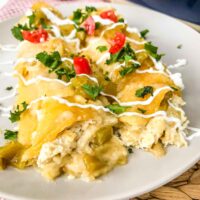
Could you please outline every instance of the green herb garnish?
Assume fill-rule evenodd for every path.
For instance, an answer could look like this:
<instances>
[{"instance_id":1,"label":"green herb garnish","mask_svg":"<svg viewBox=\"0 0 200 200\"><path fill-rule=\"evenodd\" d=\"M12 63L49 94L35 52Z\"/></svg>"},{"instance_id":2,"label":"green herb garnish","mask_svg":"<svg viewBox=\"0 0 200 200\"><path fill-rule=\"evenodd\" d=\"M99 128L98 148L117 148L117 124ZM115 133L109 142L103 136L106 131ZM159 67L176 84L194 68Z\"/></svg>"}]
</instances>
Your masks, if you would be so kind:
<instances>
[{"instance_id":1,"label":"green herb garnish","mask_svg":"<svg viewBox=\"0 0 200 200\"><path fill-rule=\"evenodd\" d=\"M136 59L136 57L135 53L131 47L129 43L127 43L120 51L114 54L111 54L109 59L106 60L106 64L109 65L116 62L121 62L128 61L132 59Z\"/></svg>"},{"instance_id":2,"label":"green herb garnish","mask_svg":"<svg viewBox=\"0 0 200 200\"><path fill-rule=\"evenodd\" d=\"M142 114L146 113L146 110L139 108L136 109L142 113Z\"/></svg>"},{"instance_id":3,"label":"green herb garnish","mask_svg":"<svg viewBox=\"0 0 200 200\"><path fill-rule=\"evenodd\" d=\"M170 86L174 91L178 91L178 89L176 87Z\"/></svg>"},{"instance_id":4,"label":"green herb garnish","mask_svg":"<svg viewBox=\"0 0 200 200\"><path fill-rule=\"evenodd\" d=\"M99 22L95 22L95 30L99 29L101 25L101 23Z\"/></svg>"},{"instance_id":5,"label":"green herb garnish","mask_svg":"<svg viewBox=\"0 0 200 200\"><path fill-rule=\"evenodd\" d=\"M6 86L6 90L10 91L11 90L14 88L12 86L8 86L7 88Z\"/></svg>"},{"instance_id":6,"label":"green herb garnish","mask_svg":"<svg viewBox=\"0 0 200 200\"><path fill-rule=\"evenodd\" d=\"M91 6L86 6L85 9L88 13L90 13L94 11L98 11L97 10L95 7Z\"/></svg>"},{"instance_id":7,"label":"green herb garnish","mask_svg":"<svg viewBox=\"0 0 200 200\"><path fill-rule=\"evenodd\" d=\"M21 110L18 104L16 108L13 112L11 110L10 112L10 117L9 118L12 123L13 123L20 120L20 116L27 108L28 104L25 102L24 102L20 105L22 105L22 109Z\"/></svg>"},{"instance_id":8,"label":"green herb garnish","mask_svg":"<svg viewBox=\"0 0 200 200\"><path fill-rule=\"evenodd\" d=\"M95 48L101 52L103 52L107 50L108 48L105 46L97 46L99 47Z\"/></svg>"},{"instance_id":9,"label":"green herb garnish","mask_svg":"<svg viewBox=\"0 0 200 200\"><path fill-rule=\"evenodd\" d=\"M164 54L157 54L158 49L159 48L151 44L153 43L149 42L147 42L149 43L145 43L145 49L152 57L156 59L156 61L159 61L160 60L163 55L164 57Z\"/></svg>"},{"instance_id":10,"label":"green herb garnish","mask_svg":"<svg viewBox=\"0 0 200 200\"><path fill-rule=\"evenodd\" d=\"M4 139L10 140L14 140L17 139L18 131L5 130L4 135Z\"/></svg>"},{"instance_id":11,"label":"green herb garnish","mask_svg":"<svg viewBox=\"0 0 200 200\"><path fill-rule=\"evenodd\" d=\"M39 53L36 55L36 59L38 60L46 66L48 67L50 72L51 72L58 68L58 66L62 64L61 57L58 51L54 51L52 54L48 54L48 53L44 51L44 52Z\"/></svg>"},{"instance_id":12,"label":"green herb garnish","mask_svg":"<svg viewBox=\"0 0 200 200\"><path fill-rule=\"evenodd\" d=\"M88 84L84 84L82 87L85 93L88 95L94 100L97 98L102 90L102 87L100 86L93 86Z\"/></svg>"},{"instance_id":13,"label":"green herb garnish","mask_svg":"<svg viewBox=\"0 0 200 200\"><path fill-rule=\"evenodd\" d=\"M117 20L119 21L118 22L124 23L125 20L122 18L121 18Z\"/></svg>"},{"instance_id":14,"label":"green herb garnish","mask_svg":"<svg viewBox=\"0 0 200 200\"><path fill-rule=\"evenodd\" d=\"M36 18L34 11L32 14L33 15L27 16L29 20L29 27L32 27L35 21L35 17Z\"/></svg>"},{"instance_id":15,"label":"green herb garnish","mask_svg":"<svg viewBox=\"0 0 200 200\"><path fill-rule=\"evenodd\" d=\"M112 104L110 105L104 106L114 113L119 114L120 114L126 111L127 108L130 108L127 106L122 106L118 104Z\"/></svg>"},{"instance_id":16,"label":"green herb garnish","mask_svg":"<svg viewBox=\"0 0 200 200\"><path fill-rule=\"evenodd\" d=\"M137 90L135 94L138 98L139 97L144 98L147 94L151 94L153 97L153 87L151 86L146 86L142 88Z\"/></svg>"},{"instance_id":17,"label":"green herb garnish","mask_svg":"<svg viewBox=\"0 0 200 200\"><path fill-rule=\"evenodd\" d=\"M24 25L18 24L18 25L13 27L11 30L11 31L13 35L17 40L22 41L24 40L22 34L22 30L29 30L28 26L26 24Z\"/></svg>"},{"instance_id":18,"label":"green herb garnish","mask_svg":"<svg viewBox=\"0 0 200 200\"><path fill-rule=\"evenodd\" d=\"M119 71L120 75L123 77L127 74L134 72L134 71L140 67L140 64L134 63L132 63L131 66L127 67L123 67L123 69Z\"/></svg>"},{"instance_id":19,"label":"green herb garnish","mask_svg":"<svg viewBox=\"0 0 200 200\"><path fill-rule=\"evenodd\" d=\"M150 32L149 31L148 29L144 29L144 30L140 32L142 38L146 39L146 35Z\"/></svg>"}]
</instances>

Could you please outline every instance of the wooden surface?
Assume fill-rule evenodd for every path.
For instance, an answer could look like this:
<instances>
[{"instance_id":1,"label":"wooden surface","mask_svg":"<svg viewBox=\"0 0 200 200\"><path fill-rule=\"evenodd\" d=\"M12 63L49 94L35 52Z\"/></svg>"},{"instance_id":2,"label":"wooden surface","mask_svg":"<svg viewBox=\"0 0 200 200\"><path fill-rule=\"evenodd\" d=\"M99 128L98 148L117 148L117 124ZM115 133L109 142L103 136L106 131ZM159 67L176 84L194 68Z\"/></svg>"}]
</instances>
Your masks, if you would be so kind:
<instances>
[{"instance_id":1,"label":"wooden surface","mask_svg":"<svg viewBox=\"0 0 200 200\"><path fill-rule=\"evenodd\" d=\"M180 176L175 179L169 183L149 193L148 193L136 198L132 198L131 200L200 200L200 161L190 169ZM183 21L183 22L200 32L200 26L187 22ZM124 3L133 4L124 0L113 0L113 2L122 3Z\"/></svg>"}]
</instances>

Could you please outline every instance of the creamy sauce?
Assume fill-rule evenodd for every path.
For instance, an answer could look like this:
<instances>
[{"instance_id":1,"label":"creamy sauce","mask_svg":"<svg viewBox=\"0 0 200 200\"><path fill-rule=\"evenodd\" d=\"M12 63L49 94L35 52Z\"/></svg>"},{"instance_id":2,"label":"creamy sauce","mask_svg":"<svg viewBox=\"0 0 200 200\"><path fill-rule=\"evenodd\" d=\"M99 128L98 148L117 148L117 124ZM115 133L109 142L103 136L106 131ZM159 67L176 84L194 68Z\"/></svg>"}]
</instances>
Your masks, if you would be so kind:
<instances>
[{"instance_id":1,"label":"creamy sauce","mask_svg":"<svg viewBox=\"0 0 200 200\"><path fill-rule=\"evenodd\" d=\"M41 8L42 11L51 22L55 24L60 26L63 25L71 24L76 26L75 22L67 18L68 19L61 19L58 17L52 12L48 9L46 8Z\"/></svg>"},{"instance_id":2,"label":"creamy sauce","mask_svg":"<svg viewBox=\"0 0 200 200\"><path fill-rule=\"evenodd\" d=\"M139 45L147 43L147 41L138 41L132 38L128 37L126 37L126 40L129 42L131 42Z\"/></svg>"},{"instance_id":3,"label":"creamy sauce","mask_svg":"<svg viewBox=\"0 0 200 200\"><path fill-rule=\"evenodd\" d=\"M3 51L17 51L18 49L18 45L9 44L3 45L0 44L0 50Z\"/></svg>"},{"instance_id":4,"label":"creamy sauce","mask_svg":"<svg viewBox=\"0 0 200 200\"><path fill-rule=\"evenodd\" d=\"M174 65L170 65L169 64L168 69L172 69L181 67L186 65L187 64L187 60L185 59L177 59L175 64Z\"/></svg>"},{"instance_id":5,"label":"creamy sauce","mask_svg":"<svg viewBox=\"0 0 200 200\"><path fill-rule=\"evenodd\" d=\"M103 25L109 25L114 23L114 22L108 19L104 19L102 18L98 15L93 15L92 17L96 23L97 22L98 22L102 24Z\"/></svg>"},{"instance_id":6,"label":"creamy sauce","mask_svg":"<svg viewBox=\"0 0 200 200\"><path fill-rule=\"evenodd\" d=\"M127 27L126 31L127 29L127 32L131 33L135 33L139 35L140 37L141 35L138 29L134 27Z\"/></svg>"},{"instance_id":7,"label":"creamy sauce","mask_svg":"<svg viewBox=\"0 0 200 200\"><path fill-rule=\"evenodd\" d=\"M103 54L96 62L97 65L101 63L107 59L110 58L110 54L111 53L107 52Z\"/></svg>"}]
</instances>

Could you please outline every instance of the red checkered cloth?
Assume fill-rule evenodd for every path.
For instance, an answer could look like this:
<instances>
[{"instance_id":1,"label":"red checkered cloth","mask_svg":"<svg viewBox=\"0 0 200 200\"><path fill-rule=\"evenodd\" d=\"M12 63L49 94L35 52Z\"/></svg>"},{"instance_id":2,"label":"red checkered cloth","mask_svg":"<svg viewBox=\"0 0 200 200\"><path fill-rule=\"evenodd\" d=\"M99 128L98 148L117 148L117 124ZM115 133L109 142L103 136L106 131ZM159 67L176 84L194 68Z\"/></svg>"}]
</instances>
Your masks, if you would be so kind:
<instances>
[{"instance_id":1,"label":"red checkered cloth","mask_svg":"<svg viewBox=\"0 0 200 200\"><path fill-rule=\"evenodd\" d=\"M22 15L27 8L31 7L32 4L38 1L43 1L55 6L58 5L69 2L76 2L76 0L9 0L5 6L3 6L0 10L0 21L3 21L16 16ZM107 1L105 0L81 0L81 2L86 2L84 1L90 2L94 2ZM108 1L110 0L106 0Z\"/></svg>"}]
</instances>

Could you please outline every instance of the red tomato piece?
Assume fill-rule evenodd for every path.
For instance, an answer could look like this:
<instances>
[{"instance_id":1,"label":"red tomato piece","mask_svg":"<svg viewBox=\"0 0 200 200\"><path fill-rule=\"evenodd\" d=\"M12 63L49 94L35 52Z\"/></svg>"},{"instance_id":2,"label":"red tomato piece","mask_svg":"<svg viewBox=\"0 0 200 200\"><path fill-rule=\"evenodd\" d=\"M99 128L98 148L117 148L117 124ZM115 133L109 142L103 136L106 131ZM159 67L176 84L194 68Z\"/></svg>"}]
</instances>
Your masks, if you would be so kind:
<instances>
[{"instance_id":1,"label":"red tomato piece","mask_svg":"<svg viewBox=\"0 0 200 200\"><path fill-rule=\"evenodd\" d=\"M91 69L89 65L89 63L87 59L83 57L74 57L73 61L74 63L74 67L76 74L90 74L92 73Z\"/></svg>"},{"instance_id":2,"label":"red tomato piece","mask_svg":"<svg viewBox=\"0 0 200 200\"><path fill-rule=\"evenodd\" d=\"M93 18L91 17L93 16L89 16L85 21L83 24L84 29L85 28L88 35L93 35L95 31L95 22Z\"/></svg>"},{"instance_id":3,"label":"red tomato piece","mask_svg":"<svg viewBox=\"0 0 200 200\"><path fill-rule=\"evenodd\" d=\"M45 42L48 38L48 32L46 30L42 29L37 29L39 30L29 31L25 31L27 30L22 31L22 35L24 39L24 40L28 40L30 42L34 43L38 43Z\"/></svg>"},{"instance_id":4,"label":"red tomato piece","mask_svg":"<svg viewBox=\"0 0 200 200\"><path fill-rule=\"evenodd\" d=\"M123 33L117 32L115 35L114 39L111 41L111 46L109 50L110 53L113 54L114 54L120 51L123 47L125 43L126 37Z\"/></svg>"},{"instance_id":5,"label":"red tomato piece","mask_svg":"<svg viewBox=\"0 0 200 200\"><path fill-rule=\"evenodd\" d=\"M100 17L104 19L108 19L114 22L117 22L118 20L118 18L115 13L114 10L109 10L102 12L100 15Z\"/></svg>"}]
</instances>

